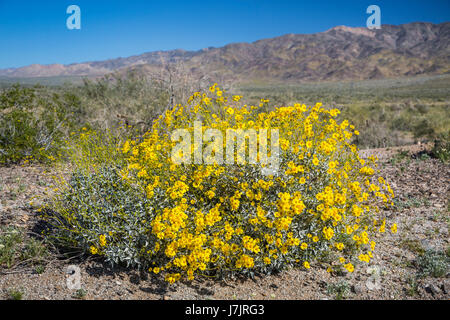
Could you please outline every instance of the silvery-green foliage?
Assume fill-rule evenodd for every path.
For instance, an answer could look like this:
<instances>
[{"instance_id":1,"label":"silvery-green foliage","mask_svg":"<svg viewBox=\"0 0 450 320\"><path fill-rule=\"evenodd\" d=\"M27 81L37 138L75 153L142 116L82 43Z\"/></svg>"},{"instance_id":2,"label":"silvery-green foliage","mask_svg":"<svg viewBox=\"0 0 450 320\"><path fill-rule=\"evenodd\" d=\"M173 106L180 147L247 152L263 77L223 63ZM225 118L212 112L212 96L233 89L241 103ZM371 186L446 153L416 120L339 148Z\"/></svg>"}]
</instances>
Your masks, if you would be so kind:
<instances>
[{"instance_id":1,"label":"silvery-green foliage","mask_svg":"<svg viewBox=\"0 0 450 320\"><path fill-rule=\"evenodd\" d=\"M150 234L150 224L154 215L154 207L145 196L142 190L129 184L120 177L116 168L106 167L87 174L79 171L73 173L64 190L54 201L52 212L47 212L46 217L52 227L49 231L49 235L63 245L81 248L88 252L92 246L98 249L101 254L110 262L114 264L123 264L140 267L143 263L152 238ZM105 235L106 245L102 245L100 238Z\"/></svg>"}]
</instances>

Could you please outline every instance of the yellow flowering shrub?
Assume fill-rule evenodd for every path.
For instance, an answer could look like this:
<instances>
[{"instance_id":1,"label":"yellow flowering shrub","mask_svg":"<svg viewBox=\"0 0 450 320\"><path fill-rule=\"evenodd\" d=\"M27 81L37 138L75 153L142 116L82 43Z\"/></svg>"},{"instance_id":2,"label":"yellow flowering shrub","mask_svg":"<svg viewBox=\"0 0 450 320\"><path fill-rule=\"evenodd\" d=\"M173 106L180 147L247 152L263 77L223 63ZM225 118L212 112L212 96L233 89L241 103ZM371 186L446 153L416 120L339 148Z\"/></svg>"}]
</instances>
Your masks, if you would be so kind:
<instances>
[{"instance_id":1,"label":"yellow flowering shrub","mask_svg":"<svg viewBox=\"0 0 450 320\"><path fill-rule=\"evenodd\" d=\"M180 279L192 280L196 274L219 274L226 271L249 274L279 270L286 266L313 267L318 259L327 256L331 268L344 268L352 273L357 263L369 263L374 254L376 233L385 232L386 224L382 208L392 204L393 192L387 181L380 176L374 156L364 160L359 157L357 147L351 143L353 136L360 133L347 121L338 122L339 109L324 109L320 103L313 106L301 104L275 108L269 112L261 112L267 109L268 99L255 106L244 105L240 96L229 96L215 84L205 93L195 92L184 105L176 105L155 120L151 129L140 139L126 141L120 148L128 164L119 170L122 181L140 188L151 207L151 212L142 224L147 233L145 249L140 258L153 273L164 272L166 280L172 283ZM202 133L214 128L225 135L228 129L243 130L277 129L279 133L279 167L270 174L264 173L263 164L245 162L207 164L203 162L175 163L171 154L177 142L172 140L172 133L178 129L186 129L193 136L194 121L202 121ZM195 147L184 157L194 159L196 151ZM201 147L206 151L211 142L203 139ZM268 145L274 140L268 136Z\"/></svg>"}]
</instances>

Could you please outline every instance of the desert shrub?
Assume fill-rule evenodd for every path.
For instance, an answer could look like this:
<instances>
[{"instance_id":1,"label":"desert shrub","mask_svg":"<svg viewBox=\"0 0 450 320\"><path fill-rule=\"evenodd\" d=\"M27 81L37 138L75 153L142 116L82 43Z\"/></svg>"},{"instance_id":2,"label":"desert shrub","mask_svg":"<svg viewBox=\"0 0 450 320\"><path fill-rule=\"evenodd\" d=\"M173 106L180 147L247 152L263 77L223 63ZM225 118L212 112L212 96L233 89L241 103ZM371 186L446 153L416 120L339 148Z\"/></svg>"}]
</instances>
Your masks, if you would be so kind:
<instances>
[{"instance_id":1,"label":"desert shrub","mask_svg":"<svg viewBox=\"0 0 450 320\"><path fill-rule=\"evenodd\" d=\"M16 288L8 290L7 295L7 299L10 300L22 300L24 295L24 293L23 289L14 289Z\"/></svg>"},{"instance_id":2,"label":"desert shrub","mask_svg":"<svg viewBox=\"0 0 450 320\"><path fill-rule=\"evenodd\" d=\"M416 138L419 137L431 137L435 135L435 132L429 121L426 119L424 119L415 124L413 128L413 133Z\"/></svg>"},{"instance_id":3,"label":"desert shrub","mask_svg":"<svg viewBox=\"0 0 450 320\"><path fill-rule=\"evenodd\" d=\"M446 275L449 269L450 264L450 258L443 253L431 250L427 250L426 252L417 259L417 264L419 268L419 275L423 276L442 277Z\"/></svg>"},{"instance_id":4,"label":"desert shrub","mask_svg":"<svg viewBox=\"0 0 450 320\"><path fill-rule=\"evenodd\" d=\"M49 223L51 227L47 232L49 239L53 239L66 248L78 248L92 253L105 255L110 261L117 264L123 262L130 266L140 265L146 250L147 236L147 225L144 221L151 221L153 209L141 190L132 187L123 180L119 174L117 169L112 167L105 167L90 173L81 170L73 172L64 187L54 201L53 211L45 211L44 217Z\"/></svg>"},{"instance_id":5,"label":"desert shrub","mask_svg":"<svg viewBox=\"0 0 450 320\"><path fill-rule=\"evenodd\" d=\"M75 103L73 96L68 94L61 96L59 94L36 88L23 88L17 85L1 92L0 97L0 164L8 164L31 159L39 161L46 161L57 156L60 149L62 137L64 136L64 129L69 125L67 109L68 105Z\"/></svg>"},{"instance_id":6,"label":"desert shrub","mask_svg":"<svg viewBox=\"0 0 450 320\"><path fill-rule=\"evenodd\" d=\"M49 253L43 242L34 238L26 237L24 230L14 227L0 227L0 269L4 268L8 269L20 265L35 265L44 264Z\"/></svg>"},{"instance_id":7,"label":"desert shrub","mask_svg":"<svg viewBox=\"0 0 450 320\"><path fill-rule=\"evenodd\" d=\"M219 275L224 273L252 275L256 272L269 273L290 266L309 268L314 265L319 257L327 256L328 268L342 268L352 273L357 264L370 262L377 234L385 232L387 226L381 208L392 204L393 192L386 180L379 176L375 157L360 159L356 146L350 143L353 136L360 134L348 121L336 122L340 110L323 108L320 103L310 107L299 104L264 112L269 101L263 100L256 106L242 105L240 96L228 96L214 84L208 93L195 93L185 105L176 105L154 121L152 128L142 138L125 141L120 148L127 164L118 167L100 168L82 174L75 172L70 180L58 192L48 216L54 227L48 234L93 254L104 256L110 261L132 263L146 268L155 273L164 272L166 281L172 283L180 279L192 280L195 274ZM172 134L179 128L192 135L195 121L202 121L202 134L208 129L214 129L226 137L228 129L255 129L259 139L264 129L269 129L268 143L271 147L268 157L279 157L279 169L243 161L235 154L233 163L221 164L219 148L226 145L226 141L200 139L202 162L180 161L195 158L200 146L171 154L179 143ZM264 148L260 147L256 158L262 160ZM274 134L272 128L279 131L279 142ZM390 229L396 233L395 223Z\"/></svg>"},{"instance_id":8,"label":"desert shrub","mask_svg":"<svg viewBox=\"0 0 450 320\"><path fill-rule=\"evenodd\" d=\"M349 284L344 280L336 283L329 283L327 286L327 293L330 295L334 295L336 299L336 300L340 300L344 299L350 294L351 290L351 288Z\"/></svg>"},{"instance_id":9,"label":"desert shrub","mask_svg":"<svg viewBox=\"0 0 450 320\"><path fill-rule=\"evenodd\" d=\"M435 140L433 148L431 152L431 155L436 158L441 160L443 162L448 162L450 159L450 132L445 135L443 134L439 136Z\"/></svg>"},{"instance_id":10,"label":"desert shrub","mask_svg":"<svg viewBox=\"0 0 450 320\"><path fill-rule=\"evenodd\" d=\"M130 133L129 128L122 126L112 129L100 130L86 126L76 131L72 131L69 136L64 142L62 161L57 164L61 170L61 174L54 176L56 188L52 190L52 197L51 205L46 205L38 210L44 212L43 217L49 224L48 230L44 231L48 237L64 247L85 250L90 252L90 247L95 243L97 247L101 247L99 241L107 228L108 234L113 231L118 240L114 245L110 247L112 251L108 253L112 263L125 262L129 265L136 266L140 253L135 251L137 243L120 242L129 239L138 239L142 229L140 224L144 219L143 217L149 209L144 204L145 200L137 189L122 182L119 172L122 167L126 165L125 157L120 147L128 137ZM139 228L133 232L133 227L137 222ZM125 236L122 232L127 231L131 232L129 236ZM76 223L72 229L68 227ZM119 221L123 222L121 228ZM47 192L44 197L48 196Z\"/></svg>"},{"instance_id":11,"label":"desert shrub","mask_svg":"<svg viewBox=\"0 0 450 320\"><path fill-rule=\"evenodd\" d=\"M83 170L84 172L88 172L98 167L113 166L122 166L125 161L123 154L121 151L120 146L134 133L133 129L123 125L102 130L93 128L87 125L77 130L71 132L64 140L61 154L63 160L62 165L64 166L68 163L79 170Z\"/></svg>"},{"instance_id":12,"label":"desert shrub","mask_svg":"<svg viewBox=\"0 0 450 320\"><path fill-rule=\"evenodd\" d=\"M128 125L144 130L149 128L152 122L167 106L170 100L170 90L164 82L148 78L136 73L131 72L122 75L116 74L111 74L99 79L93 80L84 79L83 85L69 89L81 98L83 106L83 114L79 114L79 119L84 123L90 123L94 128L111 129L120 125L120 122L124 122Z\"/></svg>"}]
</instances>

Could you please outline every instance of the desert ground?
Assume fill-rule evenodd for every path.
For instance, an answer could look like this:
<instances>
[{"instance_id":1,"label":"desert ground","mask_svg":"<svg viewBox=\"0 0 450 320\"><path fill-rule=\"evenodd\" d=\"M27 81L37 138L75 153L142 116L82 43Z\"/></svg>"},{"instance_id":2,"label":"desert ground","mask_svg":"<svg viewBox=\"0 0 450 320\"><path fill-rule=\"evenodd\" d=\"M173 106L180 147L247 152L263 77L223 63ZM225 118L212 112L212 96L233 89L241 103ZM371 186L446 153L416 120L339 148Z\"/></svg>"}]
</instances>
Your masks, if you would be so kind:
<instances>
[{"instance_id":1,"label":"desert ground","mask_svg":"<svg viewBox=\"0 0 450 320\"><path fill-rule=\"evenodd\" d=\"M41 299L45 300L66 299L150 299L154 300L211 299L242 299L246 300L273 299L431 299L447 300L450 296L449 245L450 217L449 213L450 177L450 165L428 156L429 144L404 147L361 150L363 156L374 154L380 158L379 165L383 176L387 177L395 193L395 208L387 213L389 219L398 224L398 234L385 233L379 236L374 256L369 265L358 268L352 273L328 273L322 266L312 265L311 269L288 269L279 273L255 278L225 279L214 279L200 277L192 282L182 282L170 285L165 282L162 276L150 274L145 271L133 270L117 267L113 269L100 258L87 258L83 256L62 257L59 252L48 244L44 244L48 253L37 264L24 261L0 269L0 299ZM38 195L42 195L51 182L52 168L34 165L0 167L0 227L13 226L24 233L24 244L34 238L39 239L40 215L28 204ZM67 288L68 268L71 264L81 269L81 289L76 290Z\"/></svg>"}]
</instances>

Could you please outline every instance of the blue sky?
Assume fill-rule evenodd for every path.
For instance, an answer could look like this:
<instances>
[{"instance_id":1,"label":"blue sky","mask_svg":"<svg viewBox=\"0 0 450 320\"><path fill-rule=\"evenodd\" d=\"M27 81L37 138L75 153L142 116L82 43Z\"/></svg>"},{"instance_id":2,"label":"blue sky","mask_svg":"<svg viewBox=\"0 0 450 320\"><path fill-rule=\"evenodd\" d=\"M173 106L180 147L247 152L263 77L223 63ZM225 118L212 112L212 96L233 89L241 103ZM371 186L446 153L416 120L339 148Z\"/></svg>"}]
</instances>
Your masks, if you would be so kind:
<instances>
[{"instance_id":1,"label":"blue sky","mask_svg":"<svg viewBox=\"0 0 450 320\"><path fill-rule=\"evenodd\" d=\"M125 1L101 0L64 0L46 1L0 0L0 68L18 67L35 63L45 64L58 63L66 64L78 62L102 60L139 54L150 51L177 49L196 50L211 46L219 47L232 42L249 42L290 33L312 33L324 31L337 25L358 26L365 26L368 15L365 9L372 4L377 4L381 9L381 24L399 24L417 21L422 21L438 23L450 21L450 0L388 0L384 1L372 0L333 1L323 0L309 1L295 0L229 0L221 1L129 0ZM81 30L67 30L66 19L70 16L65 11L70 4L77 4L81 10Z\"/></svg>"}]
</instances>

